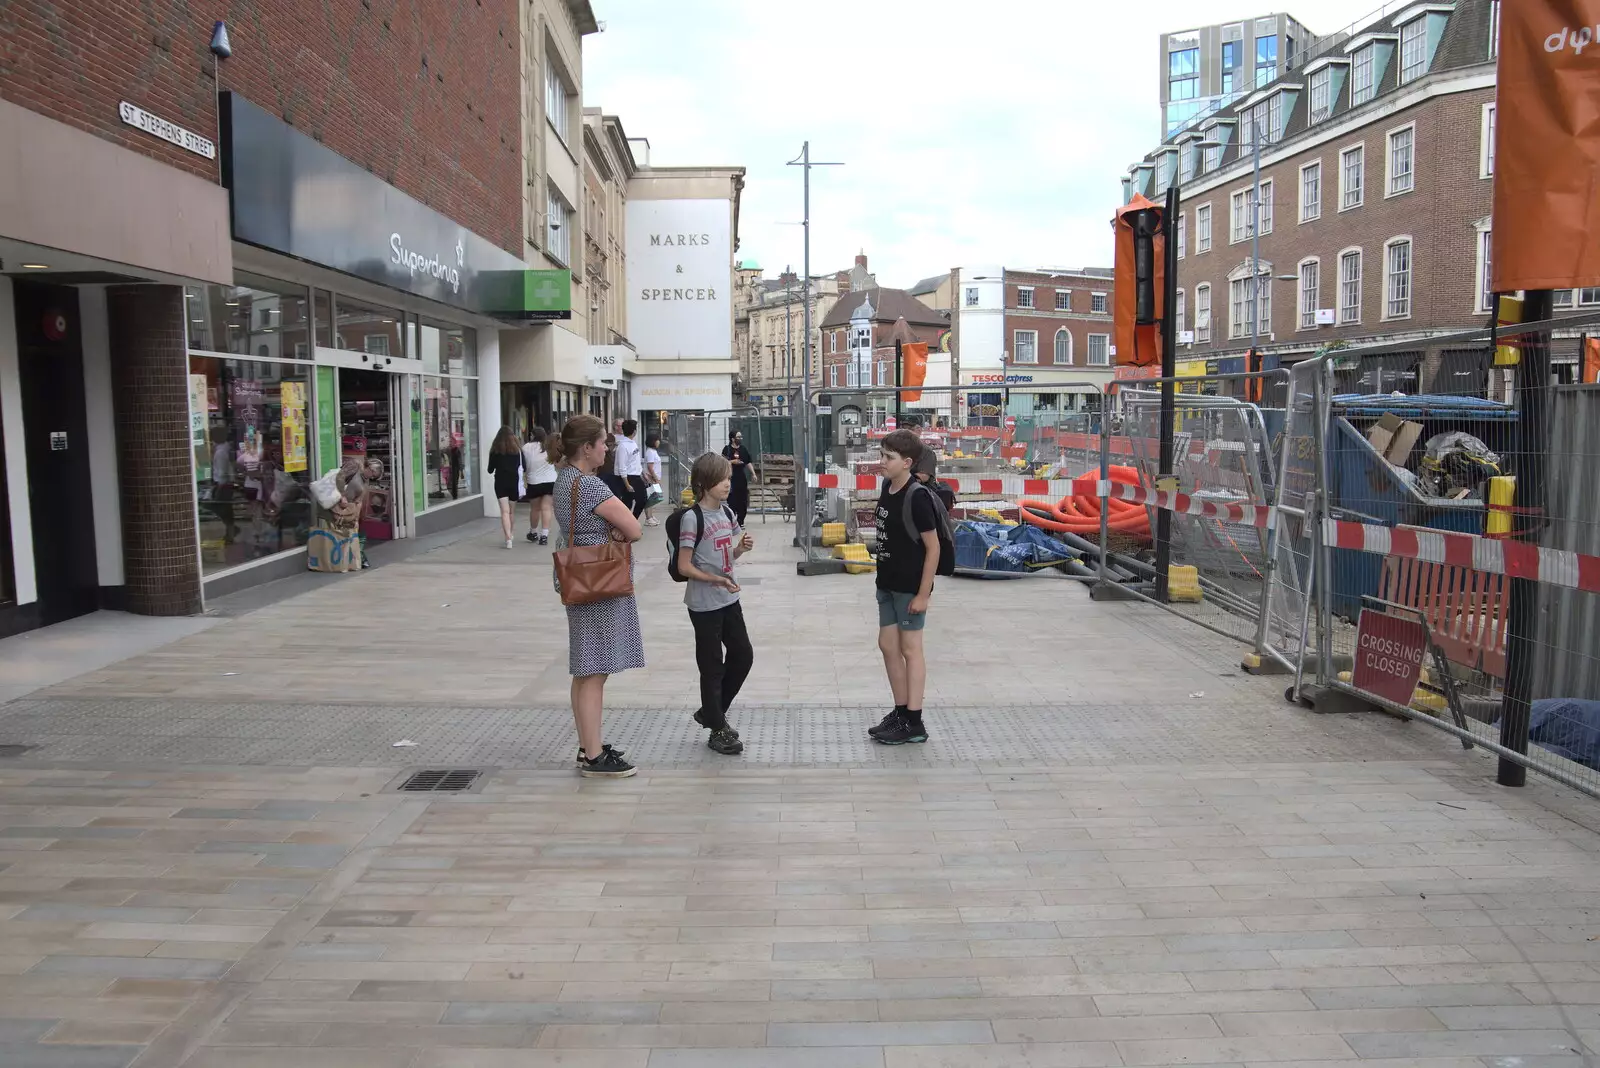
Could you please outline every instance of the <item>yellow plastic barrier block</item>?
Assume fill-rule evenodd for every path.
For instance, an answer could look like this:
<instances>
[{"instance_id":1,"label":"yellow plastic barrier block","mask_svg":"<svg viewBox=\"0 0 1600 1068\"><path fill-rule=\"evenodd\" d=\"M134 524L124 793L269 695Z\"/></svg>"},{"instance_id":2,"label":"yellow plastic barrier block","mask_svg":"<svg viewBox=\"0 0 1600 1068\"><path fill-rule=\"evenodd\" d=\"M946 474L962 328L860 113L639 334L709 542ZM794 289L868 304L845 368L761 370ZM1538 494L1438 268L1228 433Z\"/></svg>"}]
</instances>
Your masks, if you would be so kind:
<instances>
[{"instance_id":1,"label":"yellow plastic barrier block","mask_svg":"<svg viewBox=\"0 0 1600 1068\"><path fill-rule=\"evenodd\" d=\"M821 543L824 547L828 547L843 544L847 538L845 523L826 523L822 524Z\"/></svg>"},{"instance_id":2,"label":"yellow plastic barrier block","mask_svg":"<svg viewBox=\"0 0 1600 1068\"><path fill-rule=\"evenodd\" d=\"M1198 580L1197 567L1184 565L1170 565L1168 575L1168 596L1171 601L1186 603L1198 603L1204 599Z\"/></svg>"}]
</instances>

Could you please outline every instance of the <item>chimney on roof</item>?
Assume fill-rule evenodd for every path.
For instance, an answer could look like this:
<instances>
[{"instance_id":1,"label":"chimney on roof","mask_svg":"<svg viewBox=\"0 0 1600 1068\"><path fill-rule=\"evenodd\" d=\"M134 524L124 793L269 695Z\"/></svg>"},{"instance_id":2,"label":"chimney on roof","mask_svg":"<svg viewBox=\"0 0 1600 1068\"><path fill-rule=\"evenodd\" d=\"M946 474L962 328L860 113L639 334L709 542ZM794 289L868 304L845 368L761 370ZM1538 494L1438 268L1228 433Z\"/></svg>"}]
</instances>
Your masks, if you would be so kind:
<instances>
[{"instance_id":1,"label":"chimney on roof","mask_svg":"<svg viewBox=\"0 0 1600 1068\"><path fill-rule=\"evenodd\" d=\"M864 254L858 254L855 258L855 265L864 270L867 268L868 264L867 256Z\"/></svg>"}]
</instances>

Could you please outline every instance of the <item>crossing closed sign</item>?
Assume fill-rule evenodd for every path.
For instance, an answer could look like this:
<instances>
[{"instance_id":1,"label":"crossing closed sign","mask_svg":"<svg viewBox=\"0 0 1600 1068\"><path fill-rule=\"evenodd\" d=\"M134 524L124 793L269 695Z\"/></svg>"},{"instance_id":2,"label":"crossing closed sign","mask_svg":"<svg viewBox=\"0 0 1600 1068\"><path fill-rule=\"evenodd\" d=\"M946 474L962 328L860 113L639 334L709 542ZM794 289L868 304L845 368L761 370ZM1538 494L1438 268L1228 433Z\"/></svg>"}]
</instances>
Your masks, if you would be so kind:
<instances>
[{"instance_id":1,"label":"crossing closed sign","mask_svg":"<svg viewBox=\"0 0 1600 1068\"><path fill-rule=\"evenodd\" d=\"M1428 643L1426 631L1421 622L1363 608L1359 617L1353 679L1356 688L1400 706L1409 706L1421 675L1421 670Z\"/></svg>"}]
</instances>

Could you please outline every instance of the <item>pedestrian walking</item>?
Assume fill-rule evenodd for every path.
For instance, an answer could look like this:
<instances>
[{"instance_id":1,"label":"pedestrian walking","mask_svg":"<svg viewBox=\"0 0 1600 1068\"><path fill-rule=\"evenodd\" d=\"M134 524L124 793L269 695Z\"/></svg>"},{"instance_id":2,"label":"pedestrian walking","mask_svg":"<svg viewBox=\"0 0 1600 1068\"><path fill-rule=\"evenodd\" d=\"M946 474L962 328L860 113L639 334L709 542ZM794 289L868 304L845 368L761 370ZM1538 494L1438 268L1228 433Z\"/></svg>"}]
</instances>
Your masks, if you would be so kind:
<instances>
[{"instance_id":1,"label":"pedestrian walking","mask_svg":"<svg viewBox=\"0 0 1600 1068\"><path fill-rule=\"evenodd\" d=\"M546 546L553 519L553 503L552 494L557 475L554 465L550 463L545 447L546 434L542 427L535 425L529 429L526 441L522 447L522 459L526 488L525 499L529 504L529 528L527 541Z\"/></svg>"},{"instance_id":2,"label":"pedestrian walking","mask_svg":"<svg viewBox=\"0 0 1600 1068\"><path fill-rule=\"evenodd\" d=\"M604 458L596 472L609 491L631 509L631 491L625 479L617 473L616 466L618 439L615 434L607 433L604 439L605 449Z\"/></svg>"},{"instance_id":3,"label":"pedestrian walking","mask_svg":"<svg viewBox=\"0 0 1600 1068\"><path fill-rule=\"evenodd\" d=\"M722 449L722 454L730 463L732 472L731 481L731 490L728 501L742 527L745 522L749 507L749 471L753 461L750 452L744 447L741 432L735 429L730 435L729 444Z\"/></svg>"},{"instance_id":4,"label":"pedestrian walking","mask_svg":"<svg viewBox=\"0 0 1600 1068\"><path fill-rule=\"evenodd\" d=\"M605 683L609 676L646 665L636 599L630 594L566 607L569 635L569 672L572 677L571 702L580 745L576 763L578 772L585 777L624 778L637 772L620 751L603 742L602 717ZM551 496L561 539L567 547L601 545L614 536L636 543L643 534L638 521L597 475L606 455L606 434L602 421L590 415L576 415L566 423L559 435L551 435L546 442L548 458L557 465L558 476Z\"/></svg>"},{"instance_id":5,"label":"pedestrian walking","mask_svg":"<svg viewBox=\"0 0 1600 1068\"><path fill-rule=\"evenodd\" d=\"M643 460L641 447L636 437L638 424L636 420L628 419L622 422L621 435L617 439L616 474L625 480L631 498L630 502L633 514L637 517L643 513L647 502L647 485L643 476Z\"/></svg>"},{"instance_id":6,"label":"pedestrian walking","mask_svg":"<svg viewBox=\"0 0 1600 1068\"><path fill-rule=\"evenodd\" d=\"M664 495L662 483L662 464L660 452L660 436L651 436L647 440L644 452L644 476L647 486L646 492L645 519L646 526L656 526L657 522L654 516L655 505Z\"/></svg>"},{"instance_id":7,"label":"pedestrian walking","mask_svg":"<svg viewBox=\"0 0 1600 1068\"><path fill-rule=\"evenodd\" d=\"M868 734L877 742L888 745L927 742L927 734L923 721L926 672L923 632L941 552L937 498L911 475L925 449L915 433L898 429L882 440L881 463L885 480L877 508L877 528L880 538L876 571L879 642L895 706Z\"/></svg>"},{"instance_id":8,"label":"pedestrian walking","mask_svg":"<svg viewBox=\"0 0 1600 1068\"><path fill-rule=\"evenodd\" d=\"M494 492L499 504L504 547L508 550L513 548L514 504L522 499L522 454L514 433L509 426L502 426L492 444L486 470L494 479Z\"/></svg>"},{"instance_id":9,"label":"pedestrian walking","mask_svg":"<svg viewBox=\"0 0 1600 1068\"><path fill-rule=\"evenodd\" d=\"M707 746L720 754L733 755L743 751L743 742L725 717L753 666L753 652L739 600L740 588L733 576L734 561L754 548L752 536L743 530L727 502L731 491L731 463L724 457L709 452L698 459L691 472L691 488L696 504L677 513L677 575L687 582L684 600L695 635L695 654L700 677L700 708L692 718L711 733Z\"/></svg>"}]
</instances>

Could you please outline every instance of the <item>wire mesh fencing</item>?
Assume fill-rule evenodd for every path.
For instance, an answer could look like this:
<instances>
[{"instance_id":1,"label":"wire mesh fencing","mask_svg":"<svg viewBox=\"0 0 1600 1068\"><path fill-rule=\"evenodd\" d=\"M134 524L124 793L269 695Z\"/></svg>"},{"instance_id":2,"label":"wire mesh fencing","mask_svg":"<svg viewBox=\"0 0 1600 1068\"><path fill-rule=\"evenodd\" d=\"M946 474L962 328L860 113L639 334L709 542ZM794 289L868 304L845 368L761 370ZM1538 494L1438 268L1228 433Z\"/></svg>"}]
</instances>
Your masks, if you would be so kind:
<instances>
[{"instance_id":1,"label":"wire mesh fencing","mask_svg":"<svg viewBox=\"0 0 1600 1068\"><path fill-rule=\"evenodd\" d=\"M1538 334L1526 327L1502 333L1336 353L1308 362L1302 377L1329 395L1309 448L1287 447L1279 511L1287 515L1297 496L1310 497L1306 567L1315 573L1316 625L1301 647L1314 667L1314 689L1342 693L1433 723L1518 765L1600 795L1600 568L1600 386L1557 382ZM1287 463L1303 452L1313 460L1312 493L1291 486ZM1283 609L1294 607L1285 587Z\"/></svg>"}]
</instances>

